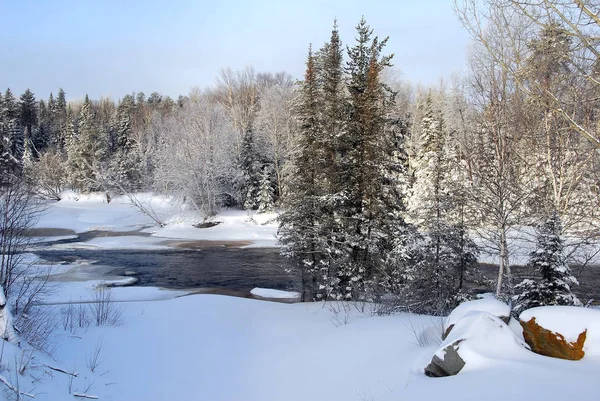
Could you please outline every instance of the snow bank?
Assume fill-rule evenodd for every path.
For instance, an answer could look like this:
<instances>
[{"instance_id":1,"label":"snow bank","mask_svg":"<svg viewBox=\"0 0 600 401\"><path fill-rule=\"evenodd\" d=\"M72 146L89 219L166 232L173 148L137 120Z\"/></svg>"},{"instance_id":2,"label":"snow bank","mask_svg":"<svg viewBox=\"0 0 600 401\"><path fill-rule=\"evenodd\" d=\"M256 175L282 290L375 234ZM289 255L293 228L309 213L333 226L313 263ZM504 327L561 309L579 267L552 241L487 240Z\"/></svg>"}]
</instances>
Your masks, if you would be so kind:
<instances>
[{"instance_id":1,"label":"snow bank","mask_svg":"<svg viewBox=\"0 0 600 401\"><path fill-rule=\"evenodd\" d=\"M228 240L232 241L241 240L253 241L254 246L267 247L276 247L278 242L276 236L278 227L277 214L273 213L259 213L240 210L224 210L213 219L220 223L210 228L195 228L194 224L200 222L197 216L181 213L170 218L166 227L158 229L152 229L153 236L165 238L200 240Z\"/></svg>"},{"instance_id":2,"label":"snow bank","mask_svg":"<svg viewBox=\"0 0 600 401\"><path fill-rule=\"evenodd\" d=\"M258 287L251 290L251 294L261 297L265 298L286 299L292 299L299 298L300 294L296 292L284 291L272 289L260 288Z\"/></svg>"},{"instance_id":3,"label":"snow bank","mask_svg":"<svg viewBox=\"0 0 600 401\"><path fill-rule=\"evenodd\" d=\"M519 317L520 321L528 321L535 318L537 324L548 330L563 335L566 341L572 342L576 342L578 337L582 332L587 330L585 343L583 349L587 357L590 356L600 356L600 310L595 309L569 306L543 306L529 309L521 313Z\"/></svg>"},{"instance_id":4,"label":"snow bank","mask_svg":"<svg viewBox=\"0 0 600 401\"><path fill-rule=\"evenodd\" d=\"M513 348L510 337L502 338L502 323L493 317L478 326L486 336L462 345L463 357L469 360L468 372L446 379L430 379L414 363L425 350L416 344L410 325L422 326L431 323L431 317L408 314L354 319L343 325L332 324L336 315L322 303L285 304L214 295L195 295L163 301L123 303L123 325L116 327L91 327L73 334L64 332L54 360L46 363L80 373L73 381L73 391L84 391L90 383L94 386L88 392L104 400L243 400L247 401L284 400L288 401L327 400L428 401L432 400L461 401L501 401L522 399L524 394L534 394L530 398L550 401L570 399L575 393L579 401L597 400L597 377L600 365L596 360L583 360L577 363L545 357L524 351L531 359L516 361L514 356L501 354ZM74 396L68 394L69 376L55 372L51 375L34 370L36 378L19 376L19 382L25 391L34 390L38 401L72 400ZM86 364L99 344L103 344L100 355L102 364L93 374ZM3 367L13 367L15 359L21 360L21 350L6 347ZM324 375L321 366L336 366ZM430 357L437 348L428 348L425 352ZM17 377L13 371L2 375L11 378ZM37 365L46 361L36 354ZM473 350L479 352L472 357L465 353ZM298 385L299 380L310 385Z\"/></svg>"},{"instance_id":5,"label":"snow bank","mask_svg":"<svg viewBox=\"0 0 600 401\"><path fill-rule=\"evenodd\" d=\"M461 319L471 312L476 311L486 312L497 317L506 317L510 316L510 307L505 303L490 297L484 297L486 298L464 302L455 308L447 318L444 325L444 330L445 330L452 325L454 325Z\"/></svg>"}]
</instances>

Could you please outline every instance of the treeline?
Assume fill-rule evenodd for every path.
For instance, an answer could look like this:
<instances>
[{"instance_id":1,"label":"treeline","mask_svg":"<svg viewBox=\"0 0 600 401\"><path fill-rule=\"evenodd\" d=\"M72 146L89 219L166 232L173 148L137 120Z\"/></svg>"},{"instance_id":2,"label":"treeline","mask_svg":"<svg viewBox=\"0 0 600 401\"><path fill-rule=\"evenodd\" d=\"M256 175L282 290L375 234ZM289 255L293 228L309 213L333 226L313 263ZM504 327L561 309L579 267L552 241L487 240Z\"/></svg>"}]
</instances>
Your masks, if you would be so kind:
<instances>
[{"instance_id":1,"label":"treeline","mask_svg":"<svg viewBox=\"0 0 600 401\"><path fill-rule=\"evenodd\" d=\"M28 89L17 102L9 88L0 98L1 174L23 175L44 196L57 199L66 188L81 192L106 191L121 193L150 190L178 194L206 217L213 216L221 206L238 206L250 209L271 210L281 196L286 176L285 167L291 151L295 124L289 107L293 94L293 81L287 73L257 73L250 68L237 72L223 69L215 87L204 90L193 89L188 96L180 96L176 101L153 92L148 98L142 93L127 95L117 102L107 99L93 101L86 96L83 102L66 102L64 91L59 90L56 100L51 93L48 101L38 100Z\"/></svg>"}]
</instances>

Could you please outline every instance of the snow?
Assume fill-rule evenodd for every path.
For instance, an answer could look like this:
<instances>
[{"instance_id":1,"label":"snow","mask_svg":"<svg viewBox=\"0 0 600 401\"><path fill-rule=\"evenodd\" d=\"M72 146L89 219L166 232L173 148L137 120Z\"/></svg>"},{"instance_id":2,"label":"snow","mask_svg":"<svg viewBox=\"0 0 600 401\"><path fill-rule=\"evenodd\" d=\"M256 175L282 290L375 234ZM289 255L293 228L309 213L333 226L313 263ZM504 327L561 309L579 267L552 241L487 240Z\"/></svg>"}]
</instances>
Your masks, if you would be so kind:
<instances>
[{"instance_id":1,"label":"snow","mask_svg":"<svg viewBox=\"0 0 600 401\"><path fill-rule=\"evenodd\" d=\"M224 210L213 219L220 224L212 227L200 229L193 227L194 220L190 218L174 218L169 221L166 227L158 229L146 230L153 232L153 236L168 238L199 240L227 240L231 241L248 240L253 242L252 246L269 247L277 246L276 234L278 226L276 219L277 215L273 213L260 213L237 210Z\"/></svg>"},{"instance_id":2,"label":"snow","mask_svg":"<svg viewBox=\"0 0 600 401\"><path fill-rule=\"evenodd\" d=\"M77 281L66 283L59 283L58 290L46 297L44 303L50 305L72 303L89 303L93 301L95 292L100 289L109 286L111 293L111 298L116 302L149 301L149 302L173 299L181 296L188 295L191 291L177 290L169 290L156 287L131 287L121 286L129 283L133 279L129 278L122 278L118 279L112 279Z\"/></svg>"},{"instance_id":3,"label":"snow","mask_svg":"<svg viewBox=\"0 0 600 401\"><path fill-rule=\"evenodd\" d=\"M6 339L11 341L15 338L15 334L13 328L13 319L10 310L7 306L6 299L3 288L4 287L0 286L0 338Z\"/></svg>"},{"instance_id":4,"label":"snow","mask_svg":"<svg viewBox=\"0 0 600 401\"><path fill-rule=\"evenodd\" d=\"M166 227L159 227L155 221L133 206L129 198L125 196L115 197L107 204L105 194L96 194L82 195L66 192L61 200L46 203L47 208L36 224L36 228L64 228L79 233L96 230L103 231L126 232L127 236L95 238L89 241L66 244L55 244L51 246L63 249L84 248L94 249L98 248L107 249L162 249L166 247L163 243L166 239L202 240L215 241L249 241L248 247L275 247L279 245L276 236L278 226L276 213L261 213L238 210L224 210L210 221L220 222L215 226L208 228L197 228L193 225L203 222L199 214L186 208L173 199L153 194L136 194L135 198L158 215L161 220L166 223ZM58 237L50 237L54 241L58 241ZM138 236L135 231L142 231Z\"/></svg>"},{"instance_id":5,"label":"snow","mask_svg":"<svg viewBox=\"0 0 600 401\"><path fill-rule=\"evenodd\" d=\"M46 209L36 224L37 228L61 228L70 229L78 233L94 230L117 231L125 231L136 230L146 226L151 226L155 224L152 219L138 211L130 203L128 197L117 197L107 203L105 194L78 195L67 191L59 202L52 201L46 204ZM161 210L168 213L170 209L162 204Z\"/></svg>"},{"instance_id":6,"label":"snow","mask_svg":"<svg viewBox=\"0 0 600 401\"><path fill-rule=\"evenodd\" d=\"M121 325L113 327L90 327L74 333L63 331L60 322L61 310L66 302L90 302L99 286L130 283L131 278L102 276L102 267L92 264L76 263L54 266L59 288L42 307L55 311L59 329L51 338L58 346L52 357L36 352L23 375L17 376L15 362L29 354L26 343L20 348L6 343L0 363L0 375L14 385L18 382L22 391L36 393L36 400L73 400L71 393L84 393L102 400L165 400L188 399L261 401L266 400L360 400L389 401L403 399L417 401L437 399L467 401L521 399L526 394L549 401L569 399L576 393L578 401L597 400L597 376L600 369L600 358L588 358L575 362L540 356L524 349L516 326L514 332L495 317L474 308L494 312L503 308L488 298L466 307L447 341L463 336L468 337L459 352L469 362L460 374L451 378L433 379L423 375L423 367L439 348L439 325L431 324L435 317L406 314L391 316L371 316L353 305L314 303L279 303L207 294L191 295L187 292L144 287L116 287L111 289L111 295L123 312ZM223 222L215 227L199 229L191 225L202 221L193 213L180 209L172 200L147 194L138 195L139 199L150 204L168 225L162 228L130 205L125 197L116 197L108 204L102 195L79 196L68 194L61 201L48 203L48 211L40 220L38 227L71 229L78 233L99 228L114 231L133 231L141 229L152 237L132 234L119 237L99 237L78 245L98 248L141 248L161 246L165 238L183 239L253 241L253 246L276 245L276 214L258 214L226 209L213 220ZM271 297L291 294L257 287L253 294ZM99 347L101 363L93 373L89 365L90 358ZM69 376L47 366L80 373L69 383ZM0 400L15 398L7 391L0 391ZM430 346L420 347L417 338L425 339ZM588 324L590 332L597 329Z\"/></svg>"},{"instance_id":7,"label":"snow","mask_svg":"<svg viewBox=\"0 0 600 401\"><path fill-rule=\"evenodd\" d=\"M159 400L182 399L235 400L367 400L387 401L407 399L416 401L438 399L467 401L521 399L525 393L547 400L564 400L577 393L579 400L594 400L597 394L596 378L600 364L583 360L576 363L540 356L521 348L507 328L498 328L502 322L487 313L485 318L469 315L463 319L481 320L469 326L483 332L462 331L460 323L453 335L468 334L471 339L461 347L461 355L468 360L467 366L458 376L444 379L427 378L423 374L423 362L434 353L437 347L422 348L416 345L409 324L428 325L432 317L406 314L383 317L363 316L352 307L347 325L334 324L335 312L323 303L282 304L215 295L195 295L154 302L123 302L123 324L116 327L91 327L75 334L59 333L60 345L51 364L79 373L73 384L73 391L83 392L89 383L93 386L87 393L105 400ZM54 373L33 384L20 381L23 390L37 393L37 400L70 400L67 375ZM101 363L93 374L87 366L86 361L101 342Z\"/></svg>"},{"instance_id":8,"label":"snow","mask_svg":"<svg viewBox=\"0 0 600 401\"><path fill-rule=\"evenodd\" d=\"M486 298L464 302L454 309L445 321L444 329L446 329L450 326L455 324L469 313L473 311L481 311L490 313L492 315L499 317L506 317L510 316L510 307L505 303L490 297L484 297Z\"/></svg>"},{"instance_id":9,"label":"snow","mask_svg":"<svg viewBox=\"0 0 600 401\"><path fill-rule=\"evenodd\" d=\"M587 357L594 356L600 357L600 310L591 308L576 307L570 306L543 306L529 309L521 313L519 317L520 321L528 321L534 318L537 324L553 332L562 334L568 342L576 342L578 337L582 332L587 330L585 343L583 349Z\"/></svg>"},{"instance_id":10,"label":"snow","mask_svg":"<svg viewBox=\"0 0 600 401\"><path fill-rule=\"evenodd\" d=\"M446 339L436 353L441 359L445 347L457 341L462 340L457 351L466 364L460 373L492 366L499 360L518 360L526 361L535 359L525 343L517 337L509 327L501 320L492 314L482 311L472 310L459 319Z\"/></svg>"},{"instance_id":11,"label":"snow","mask_svg":"<svg viewBox=\"0 0 600 401\"><path fill-rule=\"evenodd\" d=\"M285 299L292 299L299 298L300 294L296 292L283 291L279 290L269 289L257 287L251 290L251 294L264 298Z\"/></svg>"}]
</instances>

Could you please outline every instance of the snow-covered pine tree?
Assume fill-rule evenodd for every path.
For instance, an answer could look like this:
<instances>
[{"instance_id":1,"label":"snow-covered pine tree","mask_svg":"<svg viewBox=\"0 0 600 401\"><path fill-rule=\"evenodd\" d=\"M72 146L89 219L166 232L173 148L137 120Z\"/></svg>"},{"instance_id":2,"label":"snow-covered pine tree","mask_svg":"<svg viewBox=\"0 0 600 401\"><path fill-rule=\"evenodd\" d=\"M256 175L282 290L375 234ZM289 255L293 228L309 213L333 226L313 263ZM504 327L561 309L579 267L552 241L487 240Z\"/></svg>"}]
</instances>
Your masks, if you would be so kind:
<instances>
[{"instance_id":1,"label":"snow-covered pine tree","mask_svg":"<svg viewBox=\"0 0 600 401\"><path fill-rule=\"evenodd\" d=\"M33 149L33 154L36 159L47 149L51 141L51 116L49 108L43 100L38 101L38 125L36 130L35 130L31 140Z\"/></svg>"},{"instance_id":2,"label":"snow-covered pine tree","mask_svg":"<svg viewBox=\"0 0 600 401\"><path fill-rule=\"evenodd\" d=\"M66 95L62 88L58 91L58 95L55 100L51 92L48 102L48 109L50 117L50 145L54 147L59 152L63 154L65 153L66 139L65 137L67 129L66 125L67 121L67 110Z\"/></svg>"},{"instance_id":3,"label":"snow-covered pine tree","mask_svg":"<svg viewBox=\"0 0 600 401\"><path fill-rule=\"evenodd\" d=\"M440 110L436 110L431 93L428 94L420 127L421 131L415 159L413 163L414 179L409 202L409 216L418 227L423 236L421 262L411 273L408 285L414 311L422 313L443 313L452 308L463 298L460 294L463 287L465 275L477 267L477 248L468 236L464 221L464 202L460 172L461 165Z\"/></svg>"},{"instance_id":4,"label":"snow-covered pine tree","mask_svg":"<svg viewBox=\"0 0 600 401\"><path fill-rule=\"evenodd\" d=\"M272 178L273 174L271 165L267 165L262 168L260 186L258 196L258 212L268 212L273 210L274 206L274 197L275 193Z\"/></svg>"},{"instance_id":5,"label":"snow-covered pine tree","mask_svg":"<svg viewBox=\"0 0 600 401\"><path fill-rule=\"evenodd\" d=\"M0 93L0 186L10 171L10 166L12 163L11 156L11 140L5 115L5 105L2 93Z\"/></svg>"},{"instance_id":6,"label":"snow-covered pine tree","mask_svg":"<svg viewBox=\"0 0 600 401\"><path fill-rule=\"evenodd\" d=\"M9 88L8 88L5 93L3 101L3 109L2 113L4 117L5 145L9 147L9 165L7 169L14 173L20 172L24 147L23 136L23 130L20 123L19 107L14 96Z\"/></svg>"},{"instance_id":7,"label":"snow-covered pine tree","mask_svg":"<svg viewBox=\"0 0 600 401\"><path fill-rule=\"evenodd\" d=\"M393 238L404 238L406 225L402 217L403 201L392 188L400 187L400 183L392 182L390 149L394 140L392 126L389 116L394 102L394 94L381 80L380 74L384 68L391 66L391 56L382 56L381 53L387 42L387 38L381 41L376 37L371 39L373 31L362 18L357 27L358 37L355 46L348 48L348 54L346 87L349 94L347 121L347 128L338 139L340 151L340 178L343 188L338 194L343 200L338 210L344 236L345 258L338 272L341 293L345 299L372 299L374 290L380 280L379 273L390 263L388 259L394 250Z\"/></svg>"},{"instance_id":8,"label":"snow-covered pine tree","mask_svg":"<svg viewBox=\"0 0 600 401\"><path fill-rule=\"evenodd\" d=\"M140 164L139 157L133 152L134 142L132 131L132 121L135 104L134 97L126 94L120 102L111 119L110 130L109 150L111 154L109 164L110 176L115 182L118 188L128 191L134 191L140 188L141 184Z\"/></svg>"},{"instance_id":9,"label":"snow-covered pine tree","mask_svg":"<svg viewBox=\"0 0 600 401\"><path fill-rule=\"evenodd\" d=\"M562 224L559 214L555 210L545 222L538 227L537 236L537 247L530 255L528 265L540 274L541 279L537 281L526 279L514 287L516 294L513 298L513 313L517 316L524 310L539 306L550 305L568 305L581 306L581 301L571 292L571 286L579 284L577 280L572 274L568 265L565 260L564 247L564 241L562 237Z\"/></svg>"},{"instance_id":10,"label":"snow-covered pine tree","mask_svg":"<svg viewBox=\"0 0 600 401\"><path fill-rule=\"evenodd\" d=\"M76 127L76 117L74 117L71 108L69 107L63 135L65 139L65 151L67 158L66 166L67 170L68 182L72 189L81 190L82 184L85 180L83 172L79 167L82 162L81 159L81 153L79 148L78 133Z\"/></svg>"},{"instance_id":11,"label":"snow-covered pine tree","mask_svg":"<svg viewBox=\"0 0 600 401\"><path fill-rule=\"evenodd\" d=\"M404 222L408 176L408 154L406 150L407 139L410 135L407 122L397 116L390 119L392 138L388 152L388 163L382 165L384 183L382 196L383 202L390 214L390 226L386 227L387 237L387 243L380 248L386 251L385 258L378 272L376 279L376 291L387 296L379 301L388 303L389 311L395 310L395 308L403 306L406 287L410 270L418 262L419 254L416 250L421 238L414 226Z\"/></svg>"},{"instance_id":12,"label":"snow-covered pine tree","mask_svg":"<svg viewBox=\"0 0 600 401\"><path fill-rule=\"evenodd\" d=\"M36 134L38 119L37 106L34 94L28 89L21 95L19 105L20 119L20 123L23 128L23 152L22 157L24 163L31 163L32 159L33 151L32 147L34 144L33 140Z\"/></svg>"},{"instance_id":13,"label":"snow-covered pine tree","mask_svg":"<svg viewBox=\"0 0 600 401\"><path fill-rule=\"evenodd\" d=\"M338 299L343 296L339 286L338 272L347 250L344 243L345 236L340 217L340 213L344 201L342 193L344 189L341 173L340 157L343 152L339 139L346 131L347 120L346 116L348 101L345 91L343 60L343 49L336 20L334 22L329 41L316 53L316 71L320 101L319 124L322 133L318 138L318 144L313 155L313 160L319 172L322 184L321 193L318 204L320 217L319 236L323 240L326 252L321 261L318 273L318 290L316 294L316 299Z\"/></svg>"},{"instance_id":14,"label":"snow-covered pine tree","mask_svg":"<svg viewBox=\"0 0 600 401\"><path fill-rule=\"evenodd\" d=\"M414 179L411 190L411 194L408 200L408 213L413 223L420 227L429 226L445 215L450 206L447 202L447 196L446 176L449 172L444 152L445 142L445 134L443 117L434 107L431 91L427 97L424 114L421 122L419 140L415 157L412 164Z\"/></svg>"},{"instance_id":15,"label":"snow-covered pine tree","mask_svg":"<svg viewBox=\"0 0 600 401\"><path fill-rule=\"evenodd\" d=\"M317 294L322 291L324 286L319 273L328 264L327 253L327 238L321 238L322 198L324 187L323 172L320 168L317 155L321 153L322 132L320 115L321 105L316 64L312 49L309 49L304 80L300 84L293 111L298 124L298 141L292 164L289 184L283 198L278 234L279 240L282 245L281 253L292 262L293 266L300 273L301 301L310 301L317 298Z\"/></svg>"},{"instance_id":16,"label":"snow-covered pine tree","mask_svg":"<svg viewBox=\"0 0 600 401\"><path fill-rule=\"evenodd\" d=\"M77 124L77 132L69 132L69 149L68 153L69 161L69 170L70 180L74 188L86 192L97 190L99 189L97 174L101 166L100 165L107 152L107 143L106 139L97 126L96 120L89 97L86 95L84 103L79 113ZM71 131L71 126L67 130Z\"/></svg>"},{"instance_id":17,"label":"snow-covered pine tree","mask_svg":"<svg viewBox=\"0 0 600 401\"><path fill-rule=\"evenodd\" d=\"M254 135L252 129L248 129L244 134L238 161L238 176L235 180L235 186L241 197L240 203L246 210L256 210L258 207L258 195L260 190L261 170L261 163L259 154L255 142Z\"/></svg>"}]
</instances>

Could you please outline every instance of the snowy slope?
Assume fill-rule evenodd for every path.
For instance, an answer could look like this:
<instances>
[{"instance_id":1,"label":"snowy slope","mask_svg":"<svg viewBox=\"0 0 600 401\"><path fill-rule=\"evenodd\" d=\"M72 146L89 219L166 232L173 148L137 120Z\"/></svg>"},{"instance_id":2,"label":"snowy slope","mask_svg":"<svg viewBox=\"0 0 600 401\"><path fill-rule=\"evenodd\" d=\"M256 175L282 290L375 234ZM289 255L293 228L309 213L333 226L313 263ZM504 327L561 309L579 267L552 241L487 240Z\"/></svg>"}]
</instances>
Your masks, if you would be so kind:
<instances>
[{"instance_id":1,"label":"snowy slope","mask_svg":"<svg viewBox=\"0 0 600 401\"><path fill-rule=\"evenodd\" d=\"M461 400L467 401L521 399L528 394L535 394L534 399L555 400L570 399L574 393L582 401L597 399L597 376L600 371L600 360L564 361L531 354L527 358L493 357L501 354L501 349L492 352L475 367L454 377L438 379L428 378L422 374L423 360L435 352L436 346L425 348L415 345L411 325L425 326L431 323L431 317L405 314L387 317L365 317L352 310L348 325L334 325L335 315L328 306L320 303L304 304L283 304L214 295L196 295L164 301L125 303L124 324L118 327L92 328L75 336L64 334L56 357L65 366L74 366L83 375L74 381L77 388L84 388L90 379L93 385L89 393L106 400L150 401L155 400L286 400L290 401L321 400ZM68 385L65 375L57 375L37 385L38 392L50 391L35 398L41 400L69 400L73 398L64 392ZM102 340L102 366L97 370L108 373L102 376L89 373L84 360Z\"/></svg>"}]
</instances>

